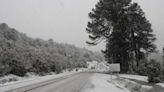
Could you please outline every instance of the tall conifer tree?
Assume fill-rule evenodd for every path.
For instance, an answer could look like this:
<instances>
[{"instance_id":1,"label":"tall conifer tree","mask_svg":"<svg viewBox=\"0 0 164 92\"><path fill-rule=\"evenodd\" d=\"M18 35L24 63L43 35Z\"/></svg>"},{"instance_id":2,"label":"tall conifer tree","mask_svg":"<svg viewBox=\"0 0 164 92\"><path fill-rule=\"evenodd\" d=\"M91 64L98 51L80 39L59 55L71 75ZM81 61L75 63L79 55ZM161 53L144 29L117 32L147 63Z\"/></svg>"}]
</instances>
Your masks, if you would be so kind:
<instances>
[{"instance_id":1,"label":"tall conifer tree","mask_svg":"<svg viewBox=\"0 0 164 92\"><path fill-rule=\"evenodd\" d=\"M146 53L155 51L155 46L153 43L156 39L153 33L152 34L153 31L149 22L146 18L144 13L140 7L137 3L132 3L132 1L130 0L100 0L96 5L96 7L89 13L89 17L91 20L89 21L86 29L89 34L89 38L92 40L86 43L93 45L97 45L100 41L105 40L106 44L106 48L104 52L105 56L108 60L109 63L120 63L122 72L127 72L129 67L130 63L134 63L130 61L132 61L132 59L136 61L135 64L137 66L139 66L140 60L144 58L144 54Z\"/></svg>"}]
</instances>

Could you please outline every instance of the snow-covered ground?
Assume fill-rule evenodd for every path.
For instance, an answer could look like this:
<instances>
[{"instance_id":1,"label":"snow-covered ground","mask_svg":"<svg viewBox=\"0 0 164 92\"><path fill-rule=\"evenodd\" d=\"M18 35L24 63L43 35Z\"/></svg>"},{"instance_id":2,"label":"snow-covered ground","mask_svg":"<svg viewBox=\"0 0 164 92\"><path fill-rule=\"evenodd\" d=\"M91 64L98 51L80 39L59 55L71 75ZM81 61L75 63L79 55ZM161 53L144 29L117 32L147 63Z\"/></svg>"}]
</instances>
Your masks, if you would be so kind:
<instances>
[{"instance_id":1,"label":"snow-covered ground","mask_svg":"<svg viewBox=\"0 0 164 92\"><path fill-rule=\"evenodd\" d=\"M115 92L131 92L129 90L122 86L123 87L119 86L113 82L113 79L117 78L114 76L113 75L111 79L111 75L103 74L99 74L97 73L93 75L90 79L93 86L83 91L86 92L110 92L108 91Z\"/></svg>"},{"instance_id":2,"label":"snow-covered ground","mask_svg":"<svg viewBox=\"0 0 164 92\"><path fill-rule=\"evenodd\" d=\"M24 86L31 85L33 84L42 82L56 78L58 78L69 75L74 74L78 72L85 71L85 69L79 69L79 71L74 70L70 72L68 71L63 72L65 73L55 74L43 76L32 76L28 78L20 78L22 77L18 78L20 80L16 81L8 82L4 84L0 84L0 92L6 92L4 91L9 90L22 87ZM6 76L6 78L15 76L13 75L9 75L11 76Z\"/></svg>"},{"instance_id":3,"label":"snow-covered ground","mask_svg":"<svg viewBox=\"0 0 164 92\"><path fill-rule=\"evenodd\" d=\"M135 75L123 74L118 75L123 78L133 79L145 82L148 82L147 79L149 77L145 76ZM158 83L156 84L154 85L158 85L164 88L164 83ZM149 85L149 87L150 87L150 86Z\"/></svg>"},{"instance_id":4,"label":"snow-covered ground","mask_svg":"<svg viewBox=\"0 0 164 92\"><path fill-rule=\"evenodd\" d=\"M134 81L128 79L133 79L145 82L147 82L147 77L145 76L134 75L124 74L120 74L119 76L113 75L113 76L106 74L100 74L96 73L95 75L94 73L94 76L90 78L92 85L92 86L88 88L83 92L152 92L152 91L154 92L154 90L159 90L155 92L163 92L164 87L164 83L160 83L153 85L155 86L141 84ZM159 88L154 85L158 85L162 87L159 87ZM155 87L157 88L154 88Z\"/></svg>"}]
</instances>

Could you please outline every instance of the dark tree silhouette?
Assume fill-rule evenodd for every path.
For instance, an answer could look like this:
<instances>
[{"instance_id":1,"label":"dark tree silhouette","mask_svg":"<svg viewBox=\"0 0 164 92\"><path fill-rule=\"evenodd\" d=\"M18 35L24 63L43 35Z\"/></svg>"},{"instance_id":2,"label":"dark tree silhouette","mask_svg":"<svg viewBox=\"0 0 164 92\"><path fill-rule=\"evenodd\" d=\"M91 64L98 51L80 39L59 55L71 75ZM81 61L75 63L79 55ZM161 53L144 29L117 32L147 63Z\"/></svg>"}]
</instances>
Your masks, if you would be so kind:
<instances>
[{"instance_id":1,"label":"dark tree silhouette","mask_svg":"<svg viewBox=\"0 0 164 92\"><path fill-rule=\"evenodd\" d=\"M86 29L89 34L89 37L91 41L87 41L87 44L94 45L96 45L103 40L105 40L106 44L106 49L107 50L103 51L109 63L120 63L122 72L127 72L129 67L130 63L134 64L139 67L139 62L144 58L144 54L147 53L155 51L156 46L152 43L154 42L156 38L155 38L154 34L152 34L153 30L151 29L151 25L147 19L146 18L144 13L140 7L137 3L132 3L131 0L100 0L96 5L96 7L89 13L89 17L91 20L89 21ZM136 62L134 63L131 62L135 60Z\"/></svg>"}]
</instances>

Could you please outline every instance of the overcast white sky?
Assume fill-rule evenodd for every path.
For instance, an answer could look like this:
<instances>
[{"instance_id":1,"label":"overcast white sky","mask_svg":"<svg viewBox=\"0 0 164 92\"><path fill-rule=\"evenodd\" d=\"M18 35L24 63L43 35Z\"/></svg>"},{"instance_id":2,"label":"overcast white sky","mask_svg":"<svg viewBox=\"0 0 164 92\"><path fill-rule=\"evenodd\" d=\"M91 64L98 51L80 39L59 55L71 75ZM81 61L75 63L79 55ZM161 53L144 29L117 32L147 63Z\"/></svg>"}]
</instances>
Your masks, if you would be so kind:
<instances>
[{"instance_id":1,"label":"overcast white sky","mask_svg":"<svg viewBox=\"0 0 164 92\"><path fill-rule=\"evenodd\" d=\"M50 38L52 38L57 42L61 42L66 43L73 44L80 47L84 47L92 50L99 51L100 51L100 49L104 48L104 44L101 44L95 47L88 47L84 41L88 40L88 35L85 30L88 20L88 14L95 5L96 4L98 0L0 0L0 23L4 22L8 24L9 26L14 28L21 32L25 33L29 36L35 38L42 38L46 40ZM153 28L157 38L156 44L157 44L159 51L164 45L164 25L163 27L164 22L163 20L164 12L163 8L164 0L133 0L139 3L145 12L147 17L150 21L152 24L152 28Z\"/></svg>"}]
</instances>

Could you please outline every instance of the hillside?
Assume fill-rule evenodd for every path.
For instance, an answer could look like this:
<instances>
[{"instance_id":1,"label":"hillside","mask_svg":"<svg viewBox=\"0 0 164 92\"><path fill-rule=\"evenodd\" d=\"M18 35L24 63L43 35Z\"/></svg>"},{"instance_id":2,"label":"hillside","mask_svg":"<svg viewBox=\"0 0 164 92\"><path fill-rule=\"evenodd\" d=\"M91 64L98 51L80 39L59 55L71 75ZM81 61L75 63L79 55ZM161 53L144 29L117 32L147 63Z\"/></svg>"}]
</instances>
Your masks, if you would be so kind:
<instances>
[{"instance_id":1,"label":"hillside","mask_svg":"<svg viewBox=\"0 0 164 92\"><path fill-rule=\"evenodd\" d=\"M36 38L38 39L31 38L27 36L23 33L18 32L15 28L10 28L7 24L3 23L1 24L0 25L0 72L0 76L6 75L9 74L13 74L21 76L23 76L28 72L34 72L38 74L43 74L51 72L59 73L63 70L68 69L70 70L74 68L81 67L87 67L87 62L95 60L96 61L103 61L104 59L101 53L95 52L90 51L84 48L79 48L73 45L72 45L61 43L54 42L52 38L46 41L42 39Z\"/></svg>"}]
</instances>

